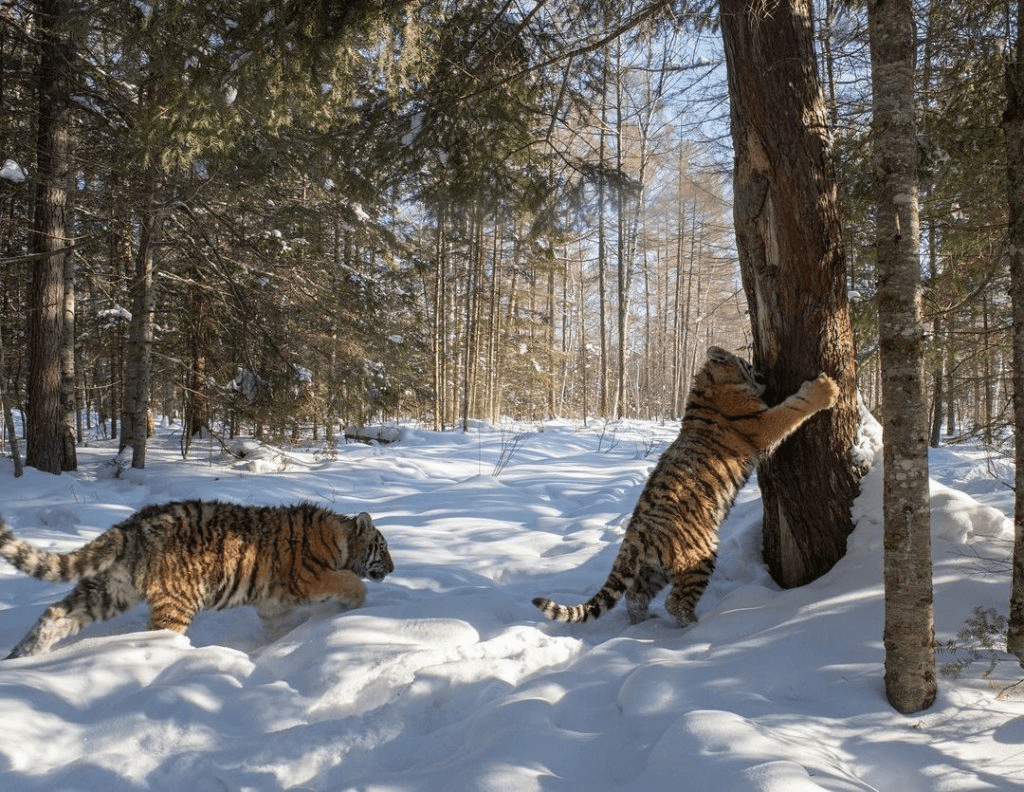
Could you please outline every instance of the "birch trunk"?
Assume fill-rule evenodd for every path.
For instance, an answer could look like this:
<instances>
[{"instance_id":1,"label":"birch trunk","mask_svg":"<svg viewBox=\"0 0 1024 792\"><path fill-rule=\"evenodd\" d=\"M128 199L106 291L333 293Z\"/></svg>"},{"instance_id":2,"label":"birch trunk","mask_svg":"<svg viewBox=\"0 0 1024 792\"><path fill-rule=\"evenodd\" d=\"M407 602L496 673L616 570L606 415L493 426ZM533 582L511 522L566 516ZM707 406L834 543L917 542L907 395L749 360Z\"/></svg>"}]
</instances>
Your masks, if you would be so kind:
<instances>
[{"instance_id":1,"label":"birch trunk","mask_svg":"<svg viewBox=\"0 0 1024 792\"><path fill-rule=\"evenodd\" d=\"M911 0L870 0L868 11L872 72L876 200L879 337L882 384L884 483L883 491L885 608L885 688L890 704L900 712L909 713L930 707L936 694L934 627L933 623L928 468L928 430L924 369L924 338L921 303L917 165L914 89L915 32Z\"/></svg>"}]
</instances>

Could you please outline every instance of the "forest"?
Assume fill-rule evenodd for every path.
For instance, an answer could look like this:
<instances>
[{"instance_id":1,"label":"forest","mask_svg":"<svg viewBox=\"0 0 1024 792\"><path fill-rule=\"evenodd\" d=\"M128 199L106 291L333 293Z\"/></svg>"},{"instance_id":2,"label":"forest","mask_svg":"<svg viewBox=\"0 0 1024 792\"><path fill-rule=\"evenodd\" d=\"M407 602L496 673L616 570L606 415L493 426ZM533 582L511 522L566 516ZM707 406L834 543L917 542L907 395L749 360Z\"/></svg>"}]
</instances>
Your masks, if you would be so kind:
<instances>
[{"instance_id":1,"label":"forest","mask_svg":"<svg viewBox=\"0 0 1024 792\"><path fill-rule=\"evenodd\" d=\"M2 394L7 413L63 424L69 445L90 435L129 437L140 410L183 421L182 452L201 433L245 433L280 441L334 439L345 427L402 418L445 429L476 419L679 417L692 370L709 344L748 350L751 330L733 232L729 108L717 11L710 3L498 2L180 2L72 4L66 0L0 2L0 214ZM1015 20L1006 2L974 0L962 4L916 3L918 129L922 274L932 436L1006 442L1012 421L1003 63ZM814 36L839 192L859 391L869 408L879 403L870 69L864 8L829 0L815 4ZM60 370L37 371L31 351L49 343ZM29 403L34 386L58 394L51 405ZM56 189L58 216L43 216ZM8 422L4 437L32 431Z\"/></svg>"}]
</instances>

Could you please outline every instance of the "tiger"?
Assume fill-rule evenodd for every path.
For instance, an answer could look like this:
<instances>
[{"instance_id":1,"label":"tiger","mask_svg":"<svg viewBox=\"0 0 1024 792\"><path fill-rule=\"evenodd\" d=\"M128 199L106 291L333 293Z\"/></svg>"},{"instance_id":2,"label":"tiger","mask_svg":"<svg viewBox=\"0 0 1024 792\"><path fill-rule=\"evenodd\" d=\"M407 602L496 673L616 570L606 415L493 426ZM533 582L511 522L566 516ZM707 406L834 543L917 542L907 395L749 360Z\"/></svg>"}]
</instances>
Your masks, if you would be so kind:
<instances>
[{"instance_id":1,"label":"tiger","mask_svg":"<svg viewBox=\"0 0 1024 792\"><path fill-rule=\"evenodd\" d=\"M331 601L346 609L362 606L367 592L362 577L381 580L395 569L386 541L366 512L348 517L310 503L281 506L253 506L216 501L186 500L144 507L77 550L63 554L44 551L16 537L0 518L0 556L23 572L46 581L80 582L64 599L50 606L6 659L43 653L59 640L75 634L89 623L110 619L145 601L149 608L148 629L185 632L199 610L218 610L244 605L254 605L268 633L278 628L296 605Z\"/></svg>"},{"instance_id":2,"label":"tiger","mask_svg":"<svg viewBox=\"0 0 1024 792\"><path fill-rule=\"evenodd\" d=\"M745 360L717 346L711 347L688 395L679 433L662 455L647 480L629 520L612 569L601 589L585 603L569 607L539 596L532 601L549 619L574 623L601 617L625 595L631 625L649 619L648 604L667 585L672 585L664 606L682 628L697 621L695 607L710 581L717 559L718 529L731 508L736 495L757 464L811 416L834 405L840 393L835 381L825 374L803 383L797 392L771 408L762 399L766 379Z\"/></svg>"}]
</instances>

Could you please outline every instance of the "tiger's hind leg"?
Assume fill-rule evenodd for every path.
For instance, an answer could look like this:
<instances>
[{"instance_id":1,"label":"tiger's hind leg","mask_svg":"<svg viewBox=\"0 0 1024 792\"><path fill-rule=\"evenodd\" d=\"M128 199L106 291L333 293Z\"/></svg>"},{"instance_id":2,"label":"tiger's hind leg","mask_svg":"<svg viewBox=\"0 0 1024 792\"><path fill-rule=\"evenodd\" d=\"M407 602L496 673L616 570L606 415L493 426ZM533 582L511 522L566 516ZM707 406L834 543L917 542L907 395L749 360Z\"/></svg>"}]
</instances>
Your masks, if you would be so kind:
<instances>
[{"instance_id":1,"label":"tiger's hind leg","mask_svg":"<svg viewBox=\"0 0 1024 792\"><path fill-rule=\"evenodd\" d=\"M84 627L94 622L107 620L127 611L140 602L141 598L133 588L108 574L104 573L83 580L62 600L48 607L36 624L12 650L7 659L38 654L49 650L51 646L62 639L76 634Z\"/></svg>"},{"instance_id":2,"label":"tiger's hind leg","mask_svg":"<svg viewBox=\"0 0 1024 792\"><path fill-rule=\"evenodd\" d=\"M672 588L666 600L665 606L669 613L673 616L680 627L684 627L696 622L695 606L707 587L715 565L715 558L710 558L684 570L675 572L669 577Z\"/></svg>"},{"instance_id":3,"label":"tiger's hind leg","mask_svg":"<svg viewBox=\"0 0 1024 792\"><path fill-rule=\"evenodd\" d=\"M647 569L633 579L625 594L628 617L631 624L637 624L650 618L649 607L650 602L667 583L667 578L659 571Z\"/></svg>"}]
</instances>

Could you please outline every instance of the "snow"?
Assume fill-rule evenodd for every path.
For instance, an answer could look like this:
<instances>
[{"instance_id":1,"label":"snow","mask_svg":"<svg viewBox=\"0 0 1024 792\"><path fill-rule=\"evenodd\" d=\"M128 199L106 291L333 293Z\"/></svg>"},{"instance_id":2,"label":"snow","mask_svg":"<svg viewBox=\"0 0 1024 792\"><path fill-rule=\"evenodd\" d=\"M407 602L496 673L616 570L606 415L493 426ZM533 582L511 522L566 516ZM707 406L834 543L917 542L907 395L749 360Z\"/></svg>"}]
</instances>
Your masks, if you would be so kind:
<instances>
[{"instance_id":1,"label":"snow","mask_svg":"<svg viewBox=\"0 0 1024 792\"><path fill-rule=\"evenodd\" d=\"M425 112L416 112L411 118L409 131L403 135L401 141L404 146L408 146L412 144L420 134L425 118Z\"/></svg>"},{"instance_id":2,"label":"snow","mask_svg":"<svg viewBox=\"0 0 1024 792\"><path fill-rule=\"evenodd\" d=\"M265 636L251 608L200 614L187 635L145 632L145 607L87 630L45 655L0 662L0 790L347 790L383 791L702 789L730 792L955 792L1015 789L1024 783L1024 696L1019 665L1004 654L968 666L957 678L941 676L935 706L912 716L898 715L883 694L881 475L877 464L865 479L846 556L826 577L788 592L773 585L759 556L760 497L753 482L744 489L722 531L720 564L698 608L699 623L681 631L655 602L655 619L630 627L622 605L595 622L574 626L546 621L529 603L536 594L579 602L603 582L642 484L677 425L649 423L578 424L551 422L440 433L404 426L396 442L321 449L274 449L248 441L241 459L222 453L219 443L196 444L185 462L173 426L161 425L147 455L147 469L109 474L114 445L98 440L79 450L80 471L55 477L29 469L16 480L9 460L0 461L0 504L14 532L52 550L71 550L145 504L193 496L265 504L312 500L345 513L368 510L389 540L397 571L381 582L368 581L368 602L356 611L304 608L284 635ZM977 607L1008 610L1013 469L1006 459L980 448L944 447L932 457L936 620L940 645L955 636ZM0 654L5 654L68 585L37 582L0 561ZM876 434L867 433L863 460L879 459Z\"/></svg>"},{"instance_id":3,"label":"snow","mask_svg":"<svg viewBox=\"0 0 1024 792\"><path fill-rule=\"evenodd\" d=\"M25 181L27 177L26 173L22 167L13 159L6 159L0 167L0 179L7 180L16 183L21 183Z\"/></svg>"}]
</instances>

